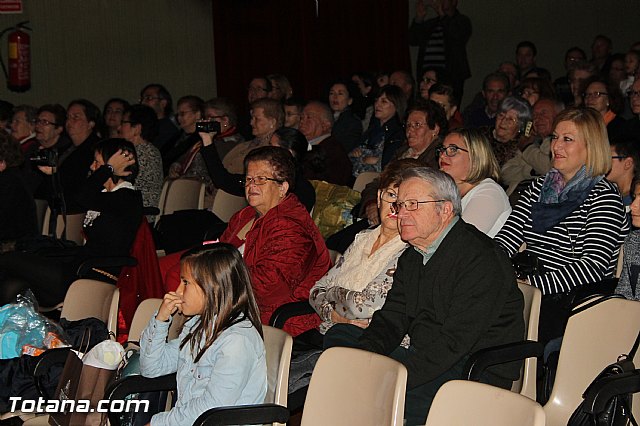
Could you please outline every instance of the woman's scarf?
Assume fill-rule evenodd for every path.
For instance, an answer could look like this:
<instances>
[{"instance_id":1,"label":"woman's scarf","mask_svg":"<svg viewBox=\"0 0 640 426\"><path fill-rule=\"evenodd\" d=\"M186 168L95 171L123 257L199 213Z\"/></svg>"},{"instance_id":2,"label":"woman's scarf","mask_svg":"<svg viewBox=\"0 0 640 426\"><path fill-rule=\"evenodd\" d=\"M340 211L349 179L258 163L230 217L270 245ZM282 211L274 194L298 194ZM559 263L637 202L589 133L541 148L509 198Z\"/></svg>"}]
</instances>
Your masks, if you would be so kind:
<instances>
[{"instance_id":1,"label":"woman's scarf","mask_svg":"<svg viewBox=\"0 0 640 426\"><path fill-rule=\"evenodd\" d=\"M383 271L388 265L389 260L397 253L405 249L408 245L401 240L399 235L388 241L377 250L373 255L369 256L376 241L381 232L381 226L375 229L361 232L357 234L354 241L346 253L328 273L326 277L332 285L355 291L361 291L365 289L369 283Z\"/></svg>"},{"instance_id":2,"label":"woman's scarf","mask_svg":"<svg viewBox=\"0 0 640 426\"><path fill-rule=\"evenodd\" d=\"M532 230L537 233L544 233L559 223L584 202L591 190L603 177L602 175L591 177L588 173L584 164L569 182L565 182L562 176L558 170L554 168L549 171L545 177L540 193L538 202L533 202L531 214L532 218Z\"/></svg>"}]
</instances>

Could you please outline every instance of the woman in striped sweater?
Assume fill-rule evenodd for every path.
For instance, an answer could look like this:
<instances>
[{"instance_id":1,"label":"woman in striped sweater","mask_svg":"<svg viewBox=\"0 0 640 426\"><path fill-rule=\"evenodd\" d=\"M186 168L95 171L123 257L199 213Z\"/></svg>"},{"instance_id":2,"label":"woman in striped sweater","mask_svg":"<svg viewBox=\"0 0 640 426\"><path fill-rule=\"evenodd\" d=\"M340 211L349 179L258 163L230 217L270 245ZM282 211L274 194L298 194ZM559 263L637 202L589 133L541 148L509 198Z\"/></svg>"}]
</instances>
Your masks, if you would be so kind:
<instances>
[{"instance_id":1,"label":"woman in striped sweater","mask_svg":"<svg viewBox=\"0 0 640 426\"><path fill-rule=\"evenodd\" d=\"M556 116L552 138L552 169L544 176L534 181L521 198L502 229L495 238L510 256L517 253L522 244L526 242L526 248L538 261L539 271L520 277L543 292L543 299L539 330L539 340L546 341L563 334L567 316L566 310L571 290L586 284L597 283L606 278L612 277L615 271L619 249L629 231L629 227L621 197L615 186L603 178L611 166L611 157L606 129L601 115L593 109L581 109L571 108Z\"/></svg>"}]
</instances>

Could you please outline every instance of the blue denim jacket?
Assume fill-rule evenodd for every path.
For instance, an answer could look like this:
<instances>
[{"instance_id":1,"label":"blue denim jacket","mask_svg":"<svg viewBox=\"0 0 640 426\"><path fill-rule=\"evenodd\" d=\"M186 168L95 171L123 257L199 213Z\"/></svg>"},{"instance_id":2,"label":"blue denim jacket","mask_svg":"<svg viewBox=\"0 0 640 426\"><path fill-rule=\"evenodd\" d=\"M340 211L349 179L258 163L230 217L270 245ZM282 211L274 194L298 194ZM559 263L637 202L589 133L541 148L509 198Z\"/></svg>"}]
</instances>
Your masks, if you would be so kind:
<instances>
[{"instance_id":1,"label":"blue denim jacket","mask_svg":"<svg viewBox=\"0 0 640 426\"><path fill-rule=\"evenodd\" d=\"M189 319L185 324L179 338L166 342L170 322L156 321L155 314L141 336L140 366L141 374L146 377L156 377L177 371L178 400L172 410L154 415L151 421L151 426L166 425L191 425L205 411L213 407L263 403L267 388L267 372L264 342L257 331L248 320L235 324L223 332L207 350L196 364L188 342L181 350L179 346L181 341L198 322L199 315Z\"/></svg>"}]
</instances>

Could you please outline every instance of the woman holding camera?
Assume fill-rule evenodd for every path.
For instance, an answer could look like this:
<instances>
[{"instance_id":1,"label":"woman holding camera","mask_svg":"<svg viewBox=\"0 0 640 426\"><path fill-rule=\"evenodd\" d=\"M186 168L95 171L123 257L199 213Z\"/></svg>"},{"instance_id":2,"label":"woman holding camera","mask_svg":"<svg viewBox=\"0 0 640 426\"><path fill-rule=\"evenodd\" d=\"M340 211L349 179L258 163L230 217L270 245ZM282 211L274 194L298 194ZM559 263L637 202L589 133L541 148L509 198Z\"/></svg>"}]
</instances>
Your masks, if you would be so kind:
<instances>
[{"instance_id":1,"label":"woman holding camera","mask_svg":"<svg viewBox=\"0 0 640 426\"><path fill-rule=\"evenodd\" d=\"M134 145L123 139L106 139L97 144L94 153L94 160L90 168L92 173L80 190L76 201L87 211L82 227L87 241L83 247L57 248L49 252L50 256L28 253L8 253L0 256L0 305L11 302L20 291L30 287L41 306L55 306L63 300L70 284L75 280L78 267L85 261L91 258L118 256L128 256L142 218L143 207L141 194L133 188L133 184L138 171L137 160ZM109 282L116 282L121 267L106 267L98 270L94 269L91 278Z\"/></svg>"}]
</instances>

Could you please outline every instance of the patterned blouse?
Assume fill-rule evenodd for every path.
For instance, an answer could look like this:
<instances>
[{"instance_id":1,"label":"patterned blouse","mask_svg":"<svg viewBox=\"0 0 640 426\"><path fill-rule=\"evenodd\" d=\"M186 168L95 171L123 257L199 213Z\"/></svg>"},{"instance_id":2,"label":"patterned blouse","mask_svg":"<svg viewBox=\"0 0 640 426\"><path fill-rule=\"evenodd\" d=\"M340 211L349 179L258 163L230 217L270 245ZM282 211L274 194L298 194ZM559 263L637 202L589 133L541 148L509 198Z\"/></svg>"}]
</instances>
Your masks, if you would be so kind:
<instances>
[{"instance_id":1,"label":"patterned blouse","mask_svg":"<svg viewBox=\"0 0 640 426\"><path fill-rule=\"evenodd\" d=\"M386 296L392 285L398 259L408 245L400 241L399 237L385 244L395 245L393 251L385 253L382 247L371 256L369 255L379 233L379 228L371 230L365 230L358 234L352 244L329 272L315 284L310 293L309 302L319 315L323 321L319 327L319 331L323 334L335 324L331 320L331 311L335 310L339 314L349 319L365 319L370 320L374 312L380 309L386 301ZM363 274L373 275L373 279L360 291L345 288L341 283ZM355 264L359 265L360 271L352 270L349 266ZM368 274L363 270L368 269Z\"/></svg>"},{"instance_id":2,"label":"patterned blouse","mask_svg":"<svg viewBox=\"0 0 640 426\"><path fill-rule=\"evenodd\" d=\"M148 207L158 207L164 178L162 163L162 158L159 149L150 143L145 142L135 145L136 153L138 158L139 168L139 172L135 182L135 188L141 191L143 200L143 206Z\"/></svg>"}]
</instances>

